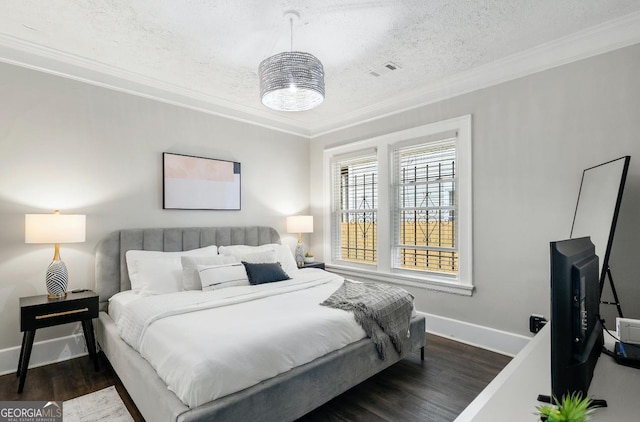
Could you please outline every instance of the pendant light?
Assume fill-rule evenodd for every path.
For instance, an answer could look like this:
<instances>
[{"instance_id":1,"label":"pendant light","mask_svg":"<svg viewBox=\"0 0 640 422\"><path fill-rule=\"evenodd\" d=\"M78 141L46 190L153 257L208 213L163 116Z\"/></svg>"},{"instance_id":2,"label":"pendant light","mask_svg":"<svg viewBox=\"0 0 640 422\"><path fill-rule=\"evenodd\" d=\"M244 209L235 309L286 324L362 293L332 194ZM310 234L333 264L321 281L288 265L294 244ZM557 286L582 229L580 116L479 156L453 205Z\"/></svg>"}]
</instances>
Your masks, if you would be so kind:
<instances>
[{"instance_id":1,"label":"pendant light","mask_svg":"<svg viewBox=\"0 0 640 422\"><path fill-rule=\"evenodd\" d=\"M293 20L301 18L298 11L287 11L284 16L289 19L291 35L291 51L276 54L262 61L259 66L260 90L262 103L267 107L280 111L304 111L312 109L318 106L323 102L325 94L323 65L316 57L309 53L298 51L293 51Z\"/></svg>"}]
</instances>

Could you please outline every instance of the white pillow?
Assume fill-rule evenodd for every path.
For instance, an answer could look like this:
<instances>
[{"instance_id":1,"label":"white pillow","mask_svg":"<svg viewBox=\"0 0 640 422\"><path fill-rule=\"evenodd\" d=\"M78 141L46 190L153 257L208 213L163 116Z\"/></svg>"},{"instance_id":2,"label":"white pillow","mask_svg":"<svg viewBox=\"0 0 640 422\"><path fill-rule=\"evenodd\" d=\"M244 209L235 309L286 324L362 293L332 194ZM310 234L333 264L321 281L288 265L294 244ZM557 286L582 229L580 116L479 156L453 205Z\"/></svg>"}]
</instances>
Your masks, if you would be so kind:
<instances>
[{"instance_id":1,"label":"white pillow","mask_svg":"<svg viewBox=\"0 0 640 422\"><path fill-rule=\"evenodd\" d=\"M202 265L197 266L202 286L202 291L216 290L228 287L239 286L248 286L250 285L244 265L240 263L235 263L231 264L210 266Z\"/></svg>"},{"instance_id":2,"label":"white pillow","mask_svg":"<svg viewBox=\"0 0 640 422\"><path fill-rule=\"evenodd\" d=\"M278 262L275 251L271 250L266 250L264 251L234 255L228 255L239 261L244 261L250 263L274 263Z\"/></svg>"},{"instance_id":3,"label":"white pillow","mask_svg":"<svg viewBox=\"0 0 640 422\"><path fill-rule=\"evenodd\" d=\"M220 246L218 250L221 255L231 255L247 262L251 262L243 258L245 255L255 253L269 251L274 251L276 255L276 262L280 262L284 271L291 276L298 270L295 260L291 251L288 246L277 244L265 244L267 245L255 246L242 245Z\"/></svg>"},{"instance_id":4,"label":"white pillow","mask_svg":"<svg viewBox=\"0 0 640 422\"><path fill-rule=\"evenodd\" d=\"M186 251L170 252L135 250L128 250L125 255L132 290L142 295L163 294L182 290L182 271L181 258L183 255L192 256L197 256L216 255L217 247L213 245L207 247Z\"/></svg>"},{"instance_id":5,"label":"white pillow","mask_svg":"<svg viewBox=\"0 0 640 422\"><path fill-rule=\"evenodd\" d=\"M222 246L218 247L218 253L221 255L241 255L251 253L261 252L265 251L274 250L274 244L267 244L259 246L240 245Z\"/></svg>"},{"instance_id":6,"label":"white pillow","mask_svg":"<svg viewBox=\"0 0 640 422\"><path fill-rule=\"evenodd\" d=\"M202 290L202 287L197 266L202 265L209 266L227 264L239 262L236 257L232 256L215 255L209 256L185 256L181 256L182 272L182 282L184 290Z\"/></svg>"},{"instance_id":7,"label":"white pillow","mask_svg":"<svg viewBox=\"0 0 640 422\"><path fill-rule=\"evenodd\" d=\"M297 272L299 269L297 265L293 254L291 250L288 246L284 245L277 245L276 243L275 247L277 260L281 263L283 269L289 276L293 277L295 272Z\"/></svg>"}]
</instances>

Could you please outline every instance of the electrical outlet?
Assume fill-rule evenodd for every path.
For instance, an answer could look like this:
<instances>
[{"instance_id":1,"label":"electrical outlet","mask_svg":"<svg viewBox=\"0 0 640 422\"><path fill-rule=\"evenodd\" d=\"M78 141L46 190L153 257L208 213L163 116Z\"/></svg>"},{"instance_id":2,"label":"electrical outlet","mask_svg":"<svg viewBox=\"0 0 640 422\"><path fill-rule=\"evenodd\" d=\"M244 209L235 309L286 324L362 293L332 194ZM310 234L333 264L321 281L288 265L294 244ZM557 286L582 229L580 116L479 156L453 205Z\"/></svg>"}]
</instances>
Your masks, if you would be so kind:
<instances>
[{"instance_id":1,"label":"electrical outlet","mask_svg":"<svg viewBox=\"0 0 640 422\"><path fill-rule=\"evenodd\" d=\"M538 333L546 323L548 321L541 315L536 315L534 314L530 316L529 321L529 326L530 332L534 333Z\"/></svg>"}]
</instances>

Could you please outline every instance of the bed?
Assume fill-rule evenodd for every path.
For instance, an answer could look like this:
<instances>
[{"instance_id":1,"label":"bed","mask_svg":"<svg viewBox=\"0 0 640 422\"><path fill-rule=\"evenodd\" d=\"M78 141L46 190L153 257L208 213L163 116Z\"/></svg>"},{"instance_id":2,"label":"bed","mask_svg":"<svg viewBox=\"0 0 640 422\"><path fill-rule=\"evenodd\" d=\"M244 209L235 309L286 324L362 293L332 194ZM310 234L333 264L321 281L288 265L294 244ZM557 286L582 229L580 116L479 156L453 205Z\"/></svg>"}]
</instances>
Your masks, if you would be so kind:
<instances>
[{"instance_id":1,"label":"bed","mask_svg":"<svg viewBox=\"0 0 640 422\"><path fill-rule=\"evenodd\" d=\"M203 399L193 402L189 406L170 389L150 362L121 337L119 330L109 313L109 299L132 289L125 257L127 250L140 250L174 252L187 251L213 245L219 246L280 244L280 236L274 228L261 226L223 227L128 229L112 233L98 244L96 252L96 290L100 297L100 311L96 331L97 342L138 408L147 421L188 421L205 420L228 421L246 420L279 421L293 420L300 417L403 358L391 346L384 361L380 359L373 343L367 338L360 339L255 384L213 400ZM414 315L411 320L409 336L404 340L406 353L420 349L424 354L425 336L425 318ZM320 279L327 273L320 270L300 270L302 283L313 275ZM254 353L260 354L259 347Z\"/></svg>"}]
</instances>

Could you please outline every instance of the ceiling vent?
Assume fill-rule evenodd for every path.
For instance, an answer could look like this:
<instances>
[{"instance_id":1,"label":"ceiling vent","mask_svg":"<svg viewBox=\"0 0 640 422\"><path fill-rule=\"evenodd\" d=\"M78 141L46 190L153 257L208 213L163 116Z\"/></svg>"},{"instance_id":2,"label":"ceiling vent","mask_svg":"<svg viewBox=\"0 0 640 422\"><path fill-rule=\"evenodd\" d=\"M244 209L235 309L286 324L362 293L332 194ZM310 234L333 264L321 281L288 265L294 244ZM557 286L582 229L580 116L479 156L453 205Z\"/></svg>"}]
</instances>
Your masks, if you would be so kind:
<instances>
[{"instance_id":1,"label":"ceiling vent","mask_svg":"<svg viewBox=\"0 0 640 422\"><path fill-rule=\"evenodd\" d=\"M390 61L380 65L367 69L367 73L374 77L379 77L383 75L394 71L401 70L401 66L396 63Z\"/></svg>"},{"instance_id":2,"label":"ceiling vent","mask_svg":"<svg viewBox=\"0 0 640 422\"><path fill-rule=\"evenodd\" d=\"M392 62L388 62L384 64L384 67L390 70L390 71L394 71L400 69L400 67L396 64Z\"/></svg>"}]
</instances>

